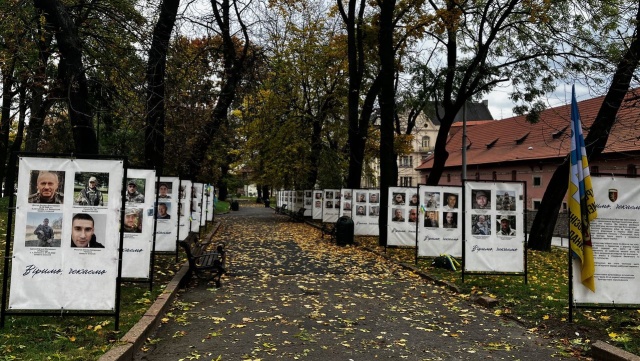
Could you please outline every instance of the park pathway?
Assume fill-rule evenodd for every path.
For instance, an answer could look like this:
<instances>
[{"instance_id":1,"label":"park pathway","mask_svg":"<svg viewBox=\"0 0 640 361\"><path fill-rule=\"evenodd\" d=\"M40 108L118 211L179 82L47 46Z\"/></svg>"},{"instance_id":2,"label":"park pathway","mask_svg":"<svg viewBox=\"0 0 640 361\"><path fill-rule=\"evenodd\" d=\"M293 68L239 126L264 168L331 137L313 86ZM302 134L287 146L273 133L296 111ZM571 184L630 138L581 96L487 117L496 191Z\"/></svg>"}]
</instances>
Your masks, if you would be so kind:
<instances>
[{"instance_id":1,"label":"park pathway","mask_svg":"<svg viewBox=\"0 0 640 361\"><path fill-rule=\"evenodd\" d=\"M464 295L453 294L378 256L352 246L340 247L323 240L319 231L306 224L293 222L267 208L241 204L240 211L215 217L221 224L214 239L227 241L229 273L223 277L222 287L217 289L203 281L192 281L176 300L170 312L145 350L137 352L135 360L159 361L163 360L220 360L224 361L249 360L367 361L376 359L407 360L556 360L560 351L552 341L539 338L517 323L512 322L468 301Z\"/></svg>"}]
</instances>

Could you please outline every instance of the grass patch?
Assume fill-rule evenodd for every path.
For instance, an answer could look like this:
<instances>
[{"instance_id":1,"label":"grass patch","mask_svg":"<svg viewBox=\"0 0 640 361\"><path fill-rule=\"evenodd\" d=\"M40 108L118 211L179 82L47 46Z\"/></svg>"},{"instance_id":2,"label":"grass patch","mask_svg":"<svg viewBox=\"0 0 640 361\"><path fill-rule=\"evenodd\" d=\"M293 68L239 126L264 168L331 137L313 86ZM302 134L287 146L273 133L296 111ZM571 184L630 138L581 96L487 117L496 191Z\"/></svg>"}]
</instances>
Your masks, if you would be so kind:
<instances>
[{"instance_id":1,"label":"grass patch","mask_svg":"<svg viewBox=\"0 0 640 361\"><path fill-rule=\"evenodd\" d=\"M577 353L588 351L590 342L601 340L634 354L640 354L640 310L618 309L595 309L573 308L573 322L569 322L568 281L568 250L554 247L551 252L528 251L528 281L526 285L523 276L484 275L465 274L464 284L462 280L462 272L436 268L431 265L433 258L421 257L415 265L415 250L407 248L386 248L386 255L396 261L413 265L433 278L454 285L461 291L462 297L489 296L497 299L500 303L493 311L497 314L507 316L520 322L533 331L552 338ZM381 253L385 253L384 247L378 246L378 237L357 237L357 243Z\"/></svg>"}]
</instances>

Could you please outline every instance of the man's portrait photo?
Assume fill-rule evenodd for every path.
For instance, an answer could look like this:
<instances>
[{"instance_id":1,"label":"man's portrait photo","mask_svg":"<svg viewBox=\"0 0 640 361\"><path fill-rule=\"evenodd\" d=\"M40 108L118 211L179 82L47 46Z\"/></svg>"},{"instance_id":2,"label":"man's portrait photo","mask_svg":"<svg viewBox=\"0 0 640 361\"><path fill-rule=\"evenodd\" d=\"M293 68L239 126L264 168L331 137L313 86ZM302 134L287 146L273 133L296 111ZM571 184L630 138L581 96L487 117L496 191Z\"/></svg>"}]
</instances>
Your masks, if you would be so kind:
<instances>
[{"instance_id":1,"label":"man's portrait photo","mask_svg":"<svg viewBox=\"0 0 640 361\"><path fill-rule=\"evenodd\" d=\"M158 187L158 198L161 199L171 199L171 185L170 183L160 182L156 182L156 187Z\"/></svg>"},{"instance_id":2,"label":"man's portrait photo","mask_svg":"<svg viewBox=\"0 0 640 361\"><path fill-rule=\"evenodd\" d=\"M405 193L395 193L394 191L392 201L393 206L394 205L404 205L405 203L405 197L406 197Z\"/></svg>"},{"instance_id":3,"label":"man's portrait photo","mask_svg":"<svg viewBox=\"0 0 640 361\"><path fill-rule=\"evenodd\" d=\"M438 207L440 198L440 194L438 193L427 193L425 199L425 204L426 208L430 209L434 209Z\"/></svg>"},{"instance_id":4,"label":"man's portrait photo","mask_svg":"<svg viewBox=\"0 0 640 361\"><path fill-rule=\"evenodd\" d=\"M171 217L169 213L171 204L169 203L158 203L157 209L158 211L157 215L157 219L170 219Z\"/></svg>"},{"instance_id":5,"label":"man's portrait photo","mask_svg":"<svg viewBox=\"0 0 640 361\"><path fill-rule=\"evenodd\" d=\"M104 248L104 245L99 240L104 239L106 226L106 215L100 214L91 215L86 213L78 213L73 215L72 222L71 245L72 248Z\"/></svg>"},{"instance_id":6,"label":"man's portrait photo","mask_svg":"<svg viewBox=\"0 0 640 361\"><path fill-rule=\"evenodd\" d=\"M63 213L48 213L28 212L27 217L25 237L25 247L61 247L61 237Z\"/></svg>"},{"instance_id":7,"label":"man's portrait photo","mask_svg":"<svg viewBox=\"0 0 640 361\"><path fill-rule=\"evenodd\" d=\"M356 202L360 203L365 202L366 202L366 194L363 192L360 192L356 193Z\"/></svg>"},{"instance_id":8,"label":"man's portrait photo","mask_svg":"<svg viewBox=\"0 0 640 361\"><path fill-rule=\"evenodd\" d=\"M62 191L64 188L64 172L62 171L37 170L30 173L30 189L28 199L28 203L38 203L63 204L64 196Z\"/></svg>"},{"instance_id":9,"label":"man's portrait photo","mask_svg":"<svg viewBox=\"0 0 640 361\"><path fill-rule=\"evenodd\" d=\"M393 214L392 221L397 222L403 222L405 221L404 214L404 209L400 208L397 208L393 209Z\"/></svg>"},{"instance_id":10,"label":"man's portrait photo","mask_svg":"<svg viewBox=\"0 0 640 361\"><path fill-rule=\"evenodd\" d=\"M444 195L444 202L445 200L444 210L456 210L458 207L458 195L454 193L449 193L445 192Z\"/></svg>"},{"instance_id":11,"label":"man's portrait photo","mask_svg":"<svg viewBox=\"0 0 640 361\"><path fill-rule=\"evenodd\" d=\"M125 233L141 233L142 229L142 208L126 208L125 211L124 224L123 228ZM160 215L160 205L158 208L158 215Z\"/></svg>"},{"instance_id":12,"label":"man's portrait photo","mask_svg":"<svg viewBox=\"0 0 640 361\"><path fill-rule=\"evenodd\" d=\"M127 180L126 198L126 202L140 203L144 203L145 199L144 195L146 183L146 180L143 178L130 179Z\"/></svg>"},{"instance_id":13,"label":"man's portrait photo","mask_svg":"<svg viewBox=\"0 0 640 361\"><path fill-rule=\"evenodd\" d=\"M369 211L369 216L379 216L380 212L380 206L370 206Z\"/></svg>"},{"instance_id":14,"label":"man's portrait photo","mask_svg":"<svg viewBox=\"0 0 640 361\"><path fill-rule=\"evenodd\" d=\"M74 185L75 194L74 195L74 205L83 206L104 206L107 200L109 173L99 173L81 172L75 174Z\"/></svg>"},{"instance_id":15,"label":"man's portrait photo","mask_svg":"<svg viewBox=\"0 0 640 361\"><path fill-rule=\"evenodd\" d=\"M506 211L516 211L515 191L496 191L496 209Z\"/></svg>"},{"instance_id":16,"label":"man's portrait photo","mask_svg":"<svg viewBox=\"0 0 640 361\"><path fill-rule=\"evenodd\" d=\"M432 228L436 228L439 227L439 217L438 212L434 211L427 211L426 213L425 211L424 222L424 227Z\"/></svg>"},{"instance_id":17,"label":"man's portrait photo","mask_svg":"<svg viewBox=\"0 0 640 361\"><path fill-rule=\"evenodd\" d=\"M372 203L379 203L379 193L370 193L369 198L369 202Z\"/></svg>"},{"instance_id":18,"label":"man's portrait photo","mask_svg":"<svg viewBox=\"0 0 640 361\"><path fill-rule=\"evenodd\" d=\"M488 190L473 190L472 193L472 209L490 209L491 207L490 198L491 200L491 192Z\"/></svg>"}]
</instances>

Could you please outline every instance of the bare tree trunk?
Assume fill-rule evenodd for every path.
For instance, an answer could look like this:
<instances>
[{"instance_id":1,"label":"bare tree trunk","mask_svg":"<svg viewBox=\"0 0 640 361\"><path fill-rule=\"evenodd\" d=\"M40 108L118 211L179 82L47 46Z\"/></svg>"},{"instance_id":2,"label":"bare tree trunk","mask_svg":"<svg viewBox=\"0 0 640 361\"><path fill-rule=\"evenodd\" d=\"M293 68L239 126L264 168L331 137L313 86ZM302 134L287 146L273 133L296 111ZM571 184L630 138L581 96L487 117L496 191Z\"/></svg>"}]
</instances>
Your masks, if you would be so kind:
<instances>
[{"instance_id":1,"label":"bare tree trunk","mask_svg":"<svg viewBox=\"0 0 640 361\"><path fill-rule=\"evenodd\" d=\"M395 0L379 0L380 20L378 37L379 41L379 54L381 65L381 92L379 97L381 121L380 164L380 189L381 209L386 209L389 203L388 194L389 187L397 185L398 172L394 144L394 126L395 104L394 73L395 75L393 40L393 12L396 4ZM380 216L379 221L379 243L382 247L387 245L387 227L388 221L387 217Z\"/></svg>"},{"instance_id":2,"label":"bare tree trunk","mask_svg":"<svg viewBox=\"0 0 640 361\"><path fill-rule=\"evenodd\" d=\"M55 29L55 34L60 53L60 61L58 67L58 76L62 85L62 94L68 105L68 110L73 131L73 135L76 151L81 154L97 154L99 150L96 134L92 121L92 114L88 100L88 89L87 80L82 61L82 46L75 23L64 5L58 0L34 0L34 5L44 13L46 20L52 24Z\"/></svg>"},{"instance_id":3,"label":"bare tree trunk","mask_svg":"<svg viewBox=\"0 0 640 361\"><path fill-rule=\"evenodd\" d=\"M585 140L585 148L589 160L596 158L601 154L606 145L610 131L615 122L617 113L628 91L634 72L638 65L640 56L640 5L636 15L636 28L634 32L633 40L618 65L610 87L604 99L600 109L591 127ZM551 250L551 242L558 212L568 187L569 171L569 162L566 158L562 165L557 168L548 185L533 223L527 247L534 250L547 251Z\"/></svg>"},{"instance_id":4,"label":"bare tree trunk","mask_svg":"<svg viewBox=\"0 0 640 361\"><path fill-rule=\"evenodd\" d=\"M165 108L164 104L165 90L166 61L170 38L175 23L180 0L163 0L160 6L160 13L154 29L151 47L149 50L146 77L147 85L145 140L145 165L149 168L154 168L159 175L163 175L165 142L164 134L165 122Z\"/></svg>"}]
</instances>

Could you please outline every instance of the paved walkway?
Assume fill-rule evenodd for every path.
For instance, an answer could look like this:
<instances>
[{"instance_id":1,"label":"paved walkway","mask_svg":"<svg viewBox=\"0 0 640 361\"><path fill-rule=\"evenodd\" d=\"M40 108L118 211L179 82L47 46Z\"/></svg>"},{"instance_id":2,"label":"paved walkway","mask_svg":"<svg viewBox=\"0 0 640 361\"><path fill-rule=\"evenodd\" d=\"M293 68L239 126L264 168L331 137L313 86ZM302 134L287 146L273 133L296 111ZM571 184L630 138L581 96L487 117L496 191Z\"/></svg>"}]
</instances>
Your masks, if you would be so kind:
<instances>
[{"instance_id":1,"label":"paved walkway","mask_svg":"<svg viewBox=\"0 0 640 361\"><path fill-rule=\"evenodd\" d=\"M227 241L229 273L223 277L223 286L217 289L201 281L192 282L176 300L165 323L160 326L147 352L137 352L134 360L308 360L312 361L393 359L425 360L549 360L556 354L557 348L522 327L466 300L464 296L452 294L442 287L428 282L394 264L368 252L351 247L339 247L322 240L320 232L306 224L294 223L266 208L241 205L240 211L215 218L222 223L214 238Z\"/></svg>"}]
</instances>

